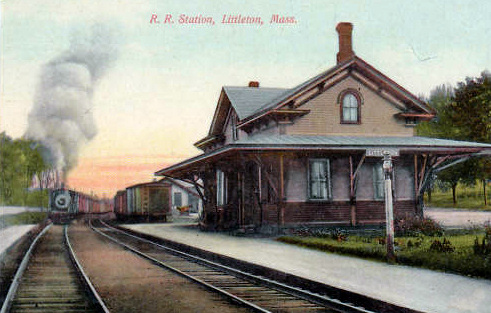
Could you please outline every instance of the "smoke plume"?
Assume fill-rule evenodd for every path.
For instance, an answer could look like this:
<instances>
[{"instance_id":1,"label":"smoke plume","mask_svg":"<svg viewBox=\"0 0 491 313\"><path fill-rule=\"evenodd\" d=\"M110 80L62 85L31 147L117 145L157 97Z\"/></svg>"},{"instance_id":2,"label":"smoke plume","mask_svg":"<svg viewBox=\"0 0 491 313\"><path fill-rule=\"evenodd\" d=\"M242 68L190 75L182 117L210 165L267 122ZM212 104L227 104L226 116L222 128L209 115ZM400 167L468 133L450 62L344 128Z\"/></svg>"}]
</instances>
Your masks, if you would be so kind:
<instances>
[{"instance_id":1,"label":"smoke plume","mask_svg":"<svg viewBox=\"0 0 491 313\"><path fill-rule=\"evenodd\" d=\"M118 52L116 39L108 28L102 25L95 25L86 33L80 32L72 37L69 49L43 66L35 95L33 106L28 117L27 137L36 140L42 144L45 149L44 153L45 160L52 166L63 173L63 181L68 173L77 163L79 150L82 145L95 137L97 133L97 128L94 121L92 101L95 87L100 79L117 58Z\"/></svg>"}]
</instances>

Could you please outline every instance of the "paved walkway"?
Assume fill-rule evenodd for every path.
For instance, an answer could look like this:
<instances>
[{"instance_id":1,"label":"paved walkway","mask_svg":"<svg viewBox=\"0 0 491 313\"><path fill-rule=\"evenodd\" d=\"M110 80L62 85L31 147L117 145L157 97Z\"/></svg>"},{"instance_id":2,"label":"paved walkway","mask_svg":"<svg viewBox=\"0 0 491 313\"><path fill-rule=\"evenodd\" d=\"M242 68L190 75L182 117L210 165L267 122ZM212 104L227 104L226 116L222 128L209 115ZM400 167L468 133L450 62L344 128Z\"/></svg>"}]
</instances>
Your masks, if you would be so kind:
<instances>
[{"instance_id":1,"label":"paved walkway","mask_svg":"<svg viewBox=\"0 0 491 313\"><path fill-rule=\"evenodd\" d=\"M5 215L18 214L24 212L38 212L42 210L41 208L37 207L31 207L11 206L0 206L0 217L1 215Z\"/></svg>"},{"instance_id":2,"label":"paved walkway","mask_svg":"<svg viewBox=\"0 0 491 313\"><path fill-rule=\"evenodd\" d=\"M483 226L484 223L491 221L491 212L487 211L475 211L460 209L438 208L427 208L424 215L432 218L437 221L441 222L444 227L464 227Z\"/></svg>"},{"instance_id":3,"label":"paved walkway","mask_svg":"<svg viewBox=\"0 0 491 313\"><path fill-rule=\"evenodd\" d=\"M20 225L8 226L4 225L0 227L0 254L0 255L13 244L36 225ZM0 220L2 215L11 215L18 214L24 212L38 212L42 210L42 208L36 207L9 206L8 206L0 206ZM1 227L6 227L2 229Z\"/></svg>"},{"instance_id":4,"label":"paved walkway","mask_svg":"<svg viewBox=\"0 0 491 313\"><path fill-rule=\"evenodd\" d=\"M316 281L380 299L402 306L426 312L458 313L467 312L491 312L491 281L482 279L475 279L462 276L403 266L393 265L317 251L277 242L271 239L242 237L235 237L224 234L201 232L194 228L170 224L138 224L140 225L125 225L128 228L179 242L232 257L290 273Z\"/></svg>"},{"instance_id":5,"label":"paved walkway","mask_svg":"<svg viewBox=\"0 0 491 313\"><path fill-rule=\"evenodd\" d=\"M19 225L17 226L11 226L0 230L0 255L9 247L12 245L25 234L37 225Z\"/></svg>"}]
</instances>

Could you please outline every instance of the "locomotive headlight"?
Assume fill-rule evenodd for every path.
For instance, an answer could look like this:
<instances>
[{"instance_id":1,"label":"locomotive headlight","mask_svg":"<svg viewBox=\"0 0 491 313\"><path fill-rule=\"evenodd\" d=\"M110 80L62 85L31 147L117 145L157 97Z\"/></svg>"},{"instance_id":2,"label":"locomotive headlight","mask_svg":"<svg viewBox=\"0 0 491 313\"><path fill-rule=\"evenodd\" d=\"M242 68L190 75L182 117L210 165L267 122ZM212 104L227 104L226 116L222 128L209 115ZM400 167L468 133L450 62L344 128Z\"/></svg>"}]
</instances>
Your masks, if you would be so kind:
<instances>
[{"instance_id":1,"label":"locomotive headlight","mask_svg":"<svg viewBox=\"0 0 491 313\"><path fill-rule=\"evenodd\" d=\"M57 209L61 209L63 210L67 209L70 204L71 200L71 198L68 192L66 191L57 195L56 196L54 202L55 202L55 206Z\"/></svg>"}]
</instances>

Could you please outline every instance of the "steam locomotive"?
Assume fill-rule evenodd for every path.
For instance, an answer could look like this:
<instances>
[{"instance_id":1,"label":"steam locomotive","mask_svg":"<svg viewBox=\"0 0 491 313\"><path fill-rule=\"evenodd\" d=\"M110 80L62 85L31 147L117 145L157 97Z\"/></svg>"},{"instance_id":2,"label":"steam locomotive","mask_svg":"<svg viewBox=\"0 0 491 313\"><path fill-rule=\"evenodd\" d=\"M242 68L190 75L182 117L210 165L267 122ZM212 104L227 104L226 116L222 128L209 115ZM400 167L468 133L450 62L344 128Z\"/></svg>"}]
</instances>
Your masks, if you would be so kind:
<instances>
[{"instance_id":1,"label":"steam locomotive","mask_svg":"<svg viewBox=\"0 0 491 313\"><path fill-rule=\"evenodd\" d=\"M91 196L72 190L64 188L52 189L50 192L49 202L50 214L51 219L56 223L64 223L72 219L79 214L98 213L104 213L113 212L113 203L111 200L103 199L97 199Z\"/></svg>"}]
</instances>

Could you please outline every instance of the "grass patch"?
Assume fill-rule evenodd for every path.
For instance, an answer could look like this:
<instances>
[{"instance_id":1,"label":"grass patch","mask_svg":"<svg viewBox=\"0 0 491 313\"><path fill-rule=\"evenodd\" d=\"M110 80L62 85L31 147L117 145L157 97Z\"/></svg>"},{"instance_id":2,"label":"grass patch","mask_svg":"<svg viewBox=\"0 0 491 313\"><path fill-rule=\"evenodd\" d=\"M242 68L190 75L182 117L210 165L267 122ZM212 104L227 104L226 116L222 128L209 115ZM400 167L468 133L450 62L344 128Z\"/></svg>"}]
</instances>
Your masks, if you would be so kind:
<instances>
[{"instance_id":1,"label":"grass patch","mask_svg":"<svg viewBox=\"0 0 491 313\"><path fill-rule=\"evenodd\" d=\"M397 264L401 264L421 267L466 275L491 279L491 254L485 255L475 253L475 245L476 237L480 244L485 236L484 230L470 230L465 234L456 234L434 237L428 236L406 237L395 237ZM386 253L385 238L381 237L359 236L347 236L341 239L329 237L317 237L283 236L278 241L324 251L360 257L373 260L386 261Z\"/></svg>"},{"instance_id":2,"label":"grass patch","mask_svg":"<svg viewBox=\"0 0 491 313\"><path fill-rule=\"evenodd\" d=\"M48 216L48 212L23 212L18 214L12 215L2 215L0 218L0 226L6 227L7 226L19 225L30 224L36 224L40 223L45 220Z\"/></svg>"},{"instance_id":3,"label":"grass patch","mask_svg":"<svg viewBox=\"0 0 491 313\"><path fill-rule=\"evenodd\" d=\"M16 192L12 197L7 200L0 198L0 204L6 206L15 206L38 207L44 207L44 208L48 207L49 201L49 191L46 189L42 190L35 190L27 192L27 191L20 192Z\"/></svg>"},{"instance_id":4,"label":"grass patch","mask_svg":"<svg viewBox=\"0 0 491 313\"><path fill-rule=\"evenodd\" d=\"M457 202L455 205L453 202L451 189L435 187L432 192L431 199L430 202L427 193L425 193L424 200L426 205L432 207L455 208L469 209L476 210L491 211L491 186L488 182L487 189L487 205L484 205L483 187L481 182L476 182L476 184L472 186L467 186L459 184L456 189L456 198Z\"/></svg>"},{"instance_id":5,"label":"grass patch","mask_svg":"<svg viewBox=\"0 0 491 313\"><path fill-rule=\"evenodd\" d=\"M453 208L457 208L474 210L491 211L491 198L488 202L488 205L484 205L482 197L475 197L471 195L466 197L460 195L457 199L457 204L453 203L451 192L450 194L442 193L433 193L430 202L428 199L427 195L425 195L425 201L426 205L432 207Z\"/></svg>"}]
</instances>

